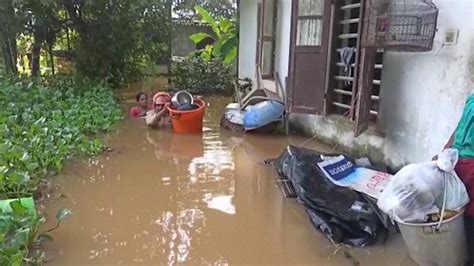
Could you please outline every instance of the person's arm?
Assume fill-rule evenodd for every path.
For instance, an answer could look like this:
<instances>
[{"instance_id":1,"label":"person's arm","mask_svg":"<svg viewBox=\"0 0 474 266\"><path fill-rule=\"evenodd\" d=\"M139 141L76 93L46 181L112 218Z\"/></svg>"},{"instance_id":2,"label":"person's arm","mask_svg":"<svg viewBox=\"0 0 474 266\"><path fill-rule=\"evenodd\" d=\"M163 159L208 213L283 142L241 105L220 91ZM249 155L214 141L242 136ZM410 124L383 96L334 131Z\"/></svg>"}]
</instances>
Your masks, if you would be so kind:
<instances>
[{"instance_id":1,"label":"person's arm","mask_svg":"<svg viewBox=\"0 0 474 266\"><path fill-rule=\"evenodd\" d=\"M164 117L168 112L168 108L169 104L168 103L163 107L164 108L157 113L156 113L153 119L149 124L150 126L154 127L158 126L159 122L163 116Z\"/></svg>"},{"instance_id":2,"label":"person's arm","mask_svg":"<svg viewBox=\"0 0 474 266\"><path fill-rule=\"evenodd\" d=\"M454 143L455 131L451 134L451 135L444 147L443 150L446 149L452 148L452 147ZM435 155L432 159L433 161L438 159L438 155Z\"/></svg>"},{"instance_id":3,"label":"person's arm","mask_svg":"<svg viewBox=\"0 0 474 266\"><path fill-rule=\"evenodd\" d=\"M454 138L455 132L453 132L450 137L448 141L444 147L444 149L447 149L452 148L454 142Z\"/></svg>"}]
</instances>

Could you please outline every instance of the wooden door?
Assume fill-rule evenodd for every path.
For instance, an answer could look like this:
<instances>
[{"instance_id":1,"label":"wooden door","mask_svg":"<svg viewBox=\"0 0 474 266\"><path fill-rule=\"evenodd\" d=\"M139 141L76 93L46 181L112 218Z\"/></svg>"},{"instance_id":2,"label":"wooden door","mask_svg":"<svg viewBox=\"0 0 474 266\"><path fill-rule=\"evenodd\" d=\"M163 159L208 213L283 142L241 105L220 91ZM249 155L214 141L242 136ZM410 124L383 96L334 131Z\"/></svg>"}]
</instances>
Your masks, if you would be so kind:
<instances>
[{"instance_id":1,"label":"wooden door","mask_svg":"<svg viewBox=\"0 0 474 266\"><path fill-rule=\"evenodd\" d=\"M325 87L329 46L330 15L331 9L331 0L292 0L292 27L290 47L290 60L288 104L291 112L313 114L322 114L324 110Z\"/></svg>"}]
</instances>

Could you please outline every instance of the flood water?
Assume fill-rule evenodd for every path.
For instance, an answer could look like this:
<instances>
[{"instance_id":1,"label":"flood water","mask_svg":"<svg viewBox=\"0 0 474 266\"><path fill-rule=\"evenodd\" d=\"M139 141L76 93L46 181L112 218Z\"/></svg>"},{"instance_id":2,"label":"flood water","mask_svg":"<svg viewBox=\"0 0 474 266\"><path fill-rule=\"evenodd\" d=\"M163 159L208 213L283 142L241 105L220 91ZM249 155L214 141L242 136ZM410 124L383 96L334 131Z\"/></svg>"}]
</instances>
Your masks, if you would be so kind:
<instances>
[{"instance_id":1,"label":"flood water","mask_svg":"<svg viewBox=\"0 0 474 266\"><path fill-rule=\"evenodd\" d=\"M66 197L48 201L44 211L52 217L58 208L71 208L74 214L62 224L60 228L52 233L54 241L47 251L55 256L47 265L124 265L137 264L148 265L169 264L213 265L230 264L300 264L323 265L354 265L341 251L334 254L336 249L324 236L313 228L302 206L292 199L285 199L275 183L273 170L262 164L263 160L278 156L288 144L298 145L305 142L305 138L270 135L239 135L219 129L219 119L225 105L231 102L229 98L207 97L208 106L202 135L174 135L171 128L158 130L147 129L141 121L124 120L116 131L106 137L107 143L113 150L97 157L70 162L62 174L53 179L59 184L58 192ZM386 244L362 249L350 249L361 265L411 265L400 236L390 237ZM331 148L311 141L305 147L331 152ZM128 103L133 103L134 93L140 88L134 87L124 93Z\"/></svg>"}]
</instances>

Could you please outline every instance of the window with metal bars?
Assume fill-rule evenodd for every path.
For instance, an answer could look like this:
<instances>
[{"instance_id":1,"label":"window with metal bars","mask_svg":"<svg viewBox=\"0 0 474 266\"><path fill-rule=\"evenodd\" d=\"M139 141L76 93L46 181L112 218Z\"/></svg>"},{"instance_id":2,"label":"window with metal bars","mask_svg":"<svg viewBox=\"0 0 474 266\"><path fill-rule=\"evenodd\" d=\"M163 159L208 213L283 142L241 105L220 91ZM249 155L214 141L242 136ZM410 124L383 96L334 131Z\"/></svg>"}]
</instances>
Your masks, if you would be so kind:
<instances>
[{"instance_id":1,"label":"window with metal bars","mask_svg":"<svg viewBox=\"0 0 474 266\"><path fill-rule=\"evenodd\" d=\"M364 23L365 0L335 0L333 20L330 75L326 98L326 114L337 114L345 116L350 120L356 122L356 136L367 128L369 124L377 125L381 82L383 64L382 66L384 49L365 49L361 47L361 38L364 33ZM365 80L370 76L370 81ZM369 114L364 117L364 113Z\"/></svg>"}]
</instances>

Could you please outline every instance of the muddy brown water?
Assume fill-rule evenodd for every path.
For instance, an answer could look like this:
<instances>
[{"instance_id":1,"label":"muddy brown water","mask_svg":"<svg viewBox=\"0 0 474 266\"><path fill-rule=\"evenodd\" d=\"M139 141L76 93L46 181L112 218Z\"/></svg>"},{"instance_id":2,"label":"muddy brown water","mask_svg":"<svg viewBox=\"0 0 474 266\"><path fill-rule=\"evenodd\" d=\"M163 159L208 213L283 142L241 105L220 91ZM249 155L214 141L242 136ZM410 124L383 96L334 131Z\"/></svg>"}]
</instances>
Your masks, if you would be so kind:
<instances>
[{"instance_id":1,"label":"muddy brown water","mask_svg":"<svg viewBox=\"0 0 474 266\"><path fill-rule=\"evenodd\" d=\"M71 208L74 214L52 233L54 241L47 251L55 257L47 265L162 265L189 264L193 265L262 264L354 265L353 261L346 258L343 251L337 252L335 247L320 233L312 227L302 206L293 200L284 198L275 184L273 170L262 164L263 160L278 156L288 144L298 145L305 142L304 138L273 135L237 135L219 128L219 118L224 107L231 99L220 97L207 97L208 106L202 135L174 135L171 128L156 130L147 129L141 121L124 120L116 131L105 138L113 151L90 159L73 161L66 168L63 173L55 178L65 198L50 200L43 211L52 216L58 208ZM394 236L386 243L367 248L349 250L361 265L412 265L400 236ZM331 152L331 148L311 141L306 147ZM133 102L133 95L137 88L124 92L128 104Z\"/></svg>"}]
</instances>

